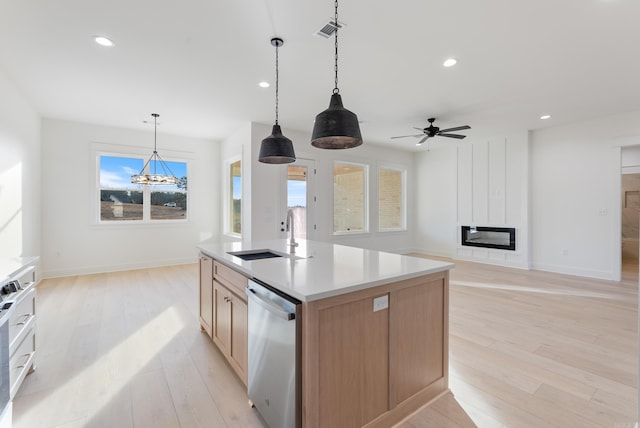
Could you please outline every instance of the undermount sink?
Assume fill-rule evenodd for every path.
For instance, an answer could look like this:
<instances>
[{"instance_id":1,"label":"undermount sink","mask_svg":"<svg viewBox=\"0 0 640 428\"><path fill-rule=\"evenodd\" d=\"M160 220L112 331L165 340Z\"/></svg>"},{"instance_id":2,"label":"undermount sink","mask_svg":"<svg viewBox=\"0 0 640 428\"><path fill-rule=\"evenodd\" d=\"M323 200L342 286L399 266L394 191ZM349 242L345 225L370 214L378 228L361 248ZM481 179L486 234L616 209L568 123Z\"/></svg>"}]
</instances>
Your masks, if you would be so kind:
<instances>
[{"instance_id":1,"label":"undermount sink","mask_svg":"<svg viewBox=\"0 0 640 428\"><path fill-rule=\"evenodd\" d=\"M244 251L228 252L227 254L240 258L246 261L250 261L263 259L276 258L282 257L282 255L276 253L270 250L263 249L259 250L250 250Z\"/></svg>"},{"instance_id":2,"label":"undermount sink","mask_svg":"<svg viewBox=\"0 0 640 428\"><path fill-rule=\"evenodd\" d=\"M246 261L251 261L267 259L276 258L280 258L284 257L293 260L298 260L306 258L294 254L277 251L269 249L255 249L251 250L237 251L227 252L227 254L240 258Z\"/></svg>"}]
</instances>

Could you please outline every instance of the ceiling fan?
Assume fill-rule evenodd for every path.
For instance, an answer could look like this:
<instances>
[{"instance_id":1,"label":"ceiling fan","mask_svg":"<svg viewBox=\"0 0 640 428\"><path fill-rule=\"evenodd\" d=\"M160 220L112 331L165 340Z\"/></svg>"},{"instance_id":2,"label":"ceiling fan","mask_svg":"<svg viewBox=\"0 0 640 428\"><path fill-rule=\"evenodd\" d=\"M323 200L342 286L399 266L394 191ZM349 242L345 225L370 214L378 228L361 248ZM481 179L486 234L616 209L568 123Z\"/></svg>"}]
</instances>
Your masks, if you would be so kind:
<instances>
[{"instance_id":1,"label":"ceiling fan","mask_svg":"<svg viewBox=\"0 0 640 428\"><path fill-rule=\"evenodd\" d=\"M447 137L452 138L458 139L462 139L466 137L465 135L456 134L452 134L448 132L470 129L472 128L467 125L444 129L441 129L433 125L433 122L437 119L433 118L428 118L429 127L423 128L414 127L414 129L421 130L422 134L399 136L391 137L391 139L411 137L420 138L422 139L415 145L420 145L429 138L437 136Z\"/></svg>"}]
</instances>

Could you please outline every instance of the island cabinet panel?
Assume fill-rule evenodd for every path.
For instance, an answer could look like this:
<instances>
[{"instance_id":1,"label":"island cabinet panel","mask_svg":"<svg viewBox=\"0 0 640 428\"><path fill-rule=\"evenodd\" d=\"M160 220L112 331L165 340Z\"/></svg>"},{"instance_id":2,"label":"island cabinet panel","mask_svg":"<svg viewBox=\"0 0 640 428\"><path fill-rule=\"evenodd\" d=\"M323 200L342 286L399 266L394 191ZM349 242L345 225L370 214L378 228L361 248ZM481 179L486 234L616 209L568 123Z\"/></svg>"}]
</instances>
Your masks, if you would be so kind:
<instances>
[{"instance_id":1,"label":"island cabinet panel","mask_svg":"<svg viewBox=\"0 0 640 428\"><path fill-rule=\"evenodd\" d=\"M319 310L319 392L321 396L319 413L320 417L319 425L323 427L361 427L379 415L387 411L389 402L388 367L389 310L373 312L371 298L364 299Z\"/></svg>"},{"instance_id":2,"label":"island cabinet panel","mask_svg":"<svg viewBox=\"0 0 640 428\"><path fill-rule=\"evenodd\" d=\"M320 300L303 303L302 366L302 425L306 428L320 428L329 426L379 428L392 426L448 390L448 271L443 271ZM383 297L379 304L374 307L374 298ZM383 304L386 296L389 305Z\"/></svg>"},{"instance_id":3,"label":"island cabinet panel","mask_svg":"<svg viewBox=\"0 0 640 428\"><path fill-rule=\"evenodd\" d=\"M247 278L240 274L213 260L213 282L212 295L213 315L212 338L238 376L247 385L247 350L248 346L247 321L248 310L244 289L247 283Z\"/></svg>"},{"instance_id":4,"label":"island cabinet panel","mask_svg":"<svg viewBox=\"0 0 640 428\"><path fill-rule=\"evenodd\" d=\"M444 315L444 306L445 286L443 280L436 280L424 285L412 286L392 292L390 296L390 327L393 333L390 338L390 361L392 385L391 398L393 404L402 402L445 376L444 348L445 344L444 329L445 322Z\"/></svg>"},{"instance_id":5,"label":"island cabinet panel","mask_svg":"<svg viewBox=\"0 0 640 428\"><path fill-rule=\"evenodd\" d=\"M200 312L199 316L202 330L207 332L209 336L212 336L213 318L213 259L207 256L201 255L199 260L200 268L199 284L200 292Z\"/></svg>"}]
</instances>

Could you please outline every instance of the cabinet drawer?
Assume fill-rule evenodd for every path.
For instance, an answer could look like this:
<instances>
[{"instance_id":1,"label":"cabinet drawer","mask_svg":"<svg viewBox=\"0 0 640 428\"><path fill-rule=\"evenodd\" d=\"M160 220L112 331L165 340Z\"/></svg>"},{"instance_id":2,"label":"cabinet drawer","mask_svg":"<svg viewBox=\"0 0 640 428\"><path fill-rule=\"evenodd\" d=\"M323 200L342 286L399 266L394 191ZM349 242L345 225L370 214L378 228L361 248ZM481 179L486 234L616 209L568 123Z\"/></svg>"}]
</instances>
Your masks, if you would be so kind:
<instances>
[{"instance_id":1,"label":"cabinet drawer","mask_svg":"<svg viewBox=\"0 0 640 428\"><path fill-rule=\"evenodd\" d=\"M10 358L10 395L13 398L19 387L33 365L35 353L35 328L32 328L25 336L23 340Z\"/></svg>"},{"instance_id":2,"label":"cabinet drawer","mask_svg":"<svg viewBox=\"0 0 640 428\"><path fill-rule=\"evenodd\" d=\"M241 298L245 299L245 289L247 285L247 278L240 273L214 260L214 270L213 275L216 280L230 288L234 292L238 294Z\"/></svg>"},{"instance_id":3,"label":"cabinet drawer","mask_svg":"<svg viewBox=\"0 0 640 428\"><path fill-rule=\"evenodd\" d=\"M21 335L22 330L31 325L35 315L35 289L32 289L22 297L20 301L14 304L9 321L9 339L10 349L14 347L14 343Z\"/></svg>"}]
</instances>

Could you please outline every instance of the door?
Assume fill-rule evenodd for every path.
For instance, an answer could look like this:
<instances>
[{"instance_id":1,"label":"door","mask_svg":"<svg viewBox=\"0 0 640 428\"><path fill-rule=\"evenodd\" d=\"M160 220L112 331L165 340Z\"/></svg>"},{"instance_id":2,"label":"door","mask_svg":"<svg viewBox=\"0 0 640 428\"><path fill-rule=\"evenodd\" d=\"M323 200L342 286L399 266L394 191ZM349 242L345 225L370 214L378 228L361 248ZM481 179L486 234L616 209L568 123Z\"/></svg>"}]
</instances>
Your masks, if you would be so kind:
<instances>
[{"instance_id":1,"label":"door","mask_svg":"<svg viewBox=\"0 0 640 428\"><path fill-rule=\"evenodd\" d=\"M213 314L213 261L210 257L200 256L200 320L202 328L207 332L209 336L212 336Z\"/></svg>"},{"instance_id":2,"label":"door","mask_svg":"<svg viewBox=\"0 0 640 428\"><path fill-rule=\"evenodd\" d=\"M231 341L229 349L229 356L236 366L239 375L243 380L246 385L247 381L247 319L248 313L247 308L247 304L238 297L229 293L229 303L231 330Z\"/></svg>"},{"instance_id":3,"label":"door","mask_svg":"<svg viewBox=\"0 0 640 428\"><path fill-rule=\"evenodd\" d=\"M213 333L212 338L216 344L224 354L228 354L228 350L230 341L231 327L230 323L229 300L228 292L224 286L214 280L213 283L213 304L214 308L213 319Z\"/></svg>"},{"instance_id":4,"label":"door","mask_svg":"<svg viewBox=\"0 0 640 428\"><path fill-rule=\"evenodd\" d=\"M314 181L316 172L314 160L297 158L295 162L287 165L283 170L282 183L281 185L283 197L281 203L281 238L287 238L289 235L285 228L287 212L290 208L293 211L294 221L294 233L296 239L313 239L316 226L314 220L316 198L314 190Z\"/></svg>"}]
</instances>

